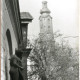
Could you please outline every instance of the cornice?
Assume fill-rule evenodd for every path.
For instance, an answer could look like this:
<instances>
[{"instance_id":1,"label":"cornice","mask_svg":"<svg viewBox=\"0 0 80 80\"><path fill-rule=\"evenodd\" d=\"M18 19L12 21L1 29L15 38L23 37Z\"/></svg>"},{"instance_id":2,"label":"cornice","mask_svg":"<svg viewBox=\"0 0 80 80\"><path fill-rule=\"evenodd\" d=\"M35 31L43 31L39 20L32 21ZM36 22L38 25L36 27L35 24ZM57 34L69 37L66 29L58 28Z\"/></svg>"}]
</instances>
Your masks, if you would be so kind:
<instances>
[{"instance_id":1,"label":"cornice","mask_svg":"<svg viewBox=\"0 0 80 80\"><path fill-rule=\"evenodd\" d=\"M51 19L53 18L49 15L44 15L46 16L41 15L39 18L40 21L40 18L45 18L50 17Z\"/></svg>"}]
</instances>

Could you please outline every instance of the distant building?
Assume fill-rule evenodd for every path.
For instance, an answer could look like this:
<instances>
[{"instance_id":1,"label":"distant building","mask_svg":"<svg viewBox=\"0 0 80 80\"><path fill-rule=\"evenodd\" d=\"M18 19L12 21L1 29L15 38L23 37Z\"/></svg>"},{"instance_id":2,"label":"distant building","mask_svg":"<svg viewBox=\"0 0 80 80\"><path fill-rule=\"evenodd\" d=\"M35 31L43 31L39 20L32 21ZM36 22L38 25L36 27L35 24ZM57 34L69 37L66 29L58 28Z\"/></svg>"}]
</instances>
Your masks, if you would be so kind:
<instances>
[{"instance_id":1,"label":"distant building","mask_svg":"<svg viewBox=\"0 0 80 80\"><path fill-rule=\"evenodd\" d=\"M54 66L54 61L53 64L51 63L54 58L53 57L53 56L55 52L54 53L55 49L55 44L53 32L52 19L52 17L50 15L50 11L47 7L47 3L48 2L44 1L42 3L42 9L40 10L40 14L41 14L39 18L40 26L40 35L39 40L40 38L40 42L41 48L43 46L44 51L40 54L44 55L42 56L43 60L42 58L44 66L46 69L45 74L47 78L53 74L51 74L52 70L52 66ZM44 59L45 56L46 59ZM45 46L45 50L44 48ZM51 80L50 78L49 80Z\"/></svg>"},{"instance_id":2,"label":"distant building","mask_svg":"<svg viewBox=\"0 0 80 80\"><path fill-rule=\"evenodd\" d=\"M40 38L45 40L50 39L52 40L54 38L53 33L52 19L52 17L50 15L50 11L47 7L47 3L48 2L44 1L42 3L42 8L40 12L41 16L39 17L40 27Z\"/></svg>"},{"instance_id":3,"label":"distant building","mask_svg":"<svg viewBox=\"0 0 80 80\"><path fill-rule=\"evenodd\" d=\"M47 1L43 1L42 4L42 9L40 10L40 14L41 14L39 18L40 28L40 37L39 37L42 42L43 40L44 44L46 42L49 46L47 47L51 47L53 48L54 51L55 45L55 44L53 32L52 18L50 15L50 11L47 7ZM54 46L53 47L52 46L52 42Z\"/></svg>"},{"instance_id":4,"label":"distant building","mask_svg":"<svg viewBox=\"0 0 80 80\"><path fill-rule=\"evenodd\" d=\"M10 65L9 61L10 63L9 59L12 54L15 54L15 50L16 48L18 49L20 44L22 44L23 40L23 38L25 37L25 33L24 35L23 33L25 29L22 29L23 26L21 26L26 24L28 27L28 23L31 22L32 18L32 17L29 13L25 13L26 15L27 16L23 15L25 16L20 15L19 4L18 0L2 0L2 9L1 13L2 17L1 15L2 19L1 32L1 80L10 80L9 69L10 71Z\"/></svg>"}]
</instances>

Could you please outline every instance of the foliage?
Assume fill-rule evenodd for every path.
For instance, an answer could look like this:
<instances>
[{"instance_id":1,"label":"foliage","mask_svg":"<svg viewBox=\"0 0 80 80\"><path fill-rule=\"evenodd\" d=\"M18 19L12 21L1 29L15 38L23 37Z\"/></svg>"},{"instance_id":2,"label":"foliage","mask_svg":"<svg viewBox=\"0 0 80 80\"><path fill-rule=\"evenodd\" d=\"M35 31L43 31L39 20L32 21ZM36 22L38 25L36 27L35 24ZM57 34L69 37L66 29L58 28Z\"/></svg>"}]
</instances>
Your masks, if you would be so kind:
<instances>
[{"instance_id":1,"label":"foliage","mask_svg":"<svg viewBox=\"0 0 80 80\"><path fill-rule=\"evenodd\" d=\"M31 71L28 71L28 75L30 80L79 80L79 69L78 50L76 49L71 48L69 44L64 40L63 42L62 38L60 44L59 43L55 41L55 45L54 42L54 40L46 41L45 42L43 41L39 38L35 40L33 45L33 49L30 56L29 57L29 58L31 62L31 67L30 65ZM59 35L58 37L60 37Z\"/></svg>"}]
</instances>

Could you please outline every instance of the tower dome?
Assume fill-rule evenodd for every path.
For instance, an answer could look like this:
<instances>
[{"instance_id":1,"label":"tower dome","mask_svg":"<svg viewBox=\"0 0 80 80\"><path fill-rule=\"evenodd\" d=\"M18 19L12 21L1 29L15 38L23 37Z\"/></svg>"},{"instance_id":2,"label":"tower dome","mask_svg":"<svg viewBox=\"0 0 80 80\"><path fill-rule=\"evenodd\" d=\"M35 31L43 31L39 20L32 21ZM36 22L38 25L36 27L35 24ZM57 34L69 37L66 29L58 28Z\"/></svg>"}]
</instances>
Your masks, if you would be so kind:
<instances>
[{"instance_id":1,"label":"tower dome","mask_svg":"<svg viewBox=\"0 0 80 80\"><path fill-rule=\"evenodd\" d=\"M40 14L46 13L50 13L50 11L47 7L47 1L43 1L42 4L42 9L40 10Z\"/></svg>"}]
</instances>

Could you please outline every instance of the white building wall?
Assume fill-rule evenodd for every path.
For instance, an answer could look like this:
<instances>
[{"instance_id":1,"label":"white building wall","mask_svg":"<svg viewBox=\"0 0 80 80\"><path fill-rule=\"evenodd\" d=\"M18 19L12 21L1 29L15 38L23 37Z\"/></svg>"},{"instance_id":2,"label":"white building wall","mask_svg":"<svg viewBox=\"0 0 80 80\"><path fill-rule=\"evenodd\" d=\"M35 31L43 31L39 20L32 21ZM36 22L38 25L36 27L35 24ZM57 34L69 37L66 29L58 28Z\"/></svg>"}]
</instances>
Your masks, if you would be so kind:
<instances>
[{"instance_id":1,"label":"white building wall","mask_svg":"<svg viewBox=\"0 0 80 80\"><path fill-rule=\"evenodd\" d=\"M7 66L8 72L7 71L9 77L9 59L8 61L9 57L9 49L7 40L6 31L9 29L11 35L12 43L12 50L14 55L15 53L15 48L19 47L18 46L16 38L14 32L10 18L7 8L5 2L5 0L2 0L2 15L1 13L2 17L1 15L2 19L2 20L1 24L2 22L1 27L1 80L6 80L5 71L5 66L7 65L8 67ZM7 63L6 65L5 64L5 60ZM10 78L6 79L9 80L9 79ZM6 59L6 58L7 58L8 59Z\"/></svg>"}]
</instances>

